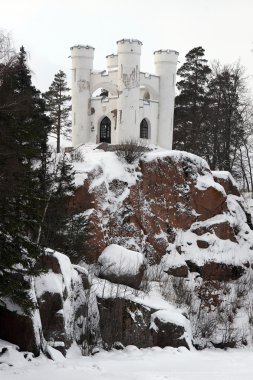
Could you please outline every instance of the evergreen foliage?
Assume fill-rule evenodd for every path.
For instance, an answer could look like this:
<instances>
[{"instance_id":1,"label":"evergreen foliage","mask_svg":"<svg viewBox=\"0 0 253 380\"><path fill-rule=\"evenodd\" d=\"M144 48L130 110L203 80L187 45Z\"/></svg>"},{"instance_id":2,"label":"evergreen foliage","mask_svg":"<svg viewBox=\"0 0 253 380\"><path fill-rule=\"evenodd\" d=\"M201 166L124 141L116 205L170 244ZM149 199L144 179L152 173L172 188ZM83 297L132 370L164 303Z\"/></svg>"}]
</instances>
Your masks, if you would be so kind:
<instances>
[{"instance_id":1,"label":"evergreen foliage","mask_svg":"<svg viewBox=\"0 0 253 380\"><path fill-rule=\"evenodd\" d=\"M246 109L245 96L245 87L242 68L238 65L223 66L218 63L213 66L212 76L208 85L207 102L208 100L208 109L206 117L207 131L206 135L208 143L206 150L206 158L211 168L215 170L222 170L233 171L233 167L237 156L238 150L243 144L245 132L244 117L244 113Z\"/></svg>"},{"instance_id":2,"label":"evergreen foliage","mask_svg":"<svg viewBox=\"0 0 253 380\"><path fill-rule=\"evenodd\" d=\"M73 168L65 153L56 153L48 147L48 137L52 129L58 133L63 126L62 121L66 128L69 109L65 104L70 98L63 93L68 90L64 79L66 75L60 71L56 77L46 98L47 102L50 100L52 106L49 118L45 100L37 89L32 85L31 74L27 64L27 54L22 46L17 56L11 49L6 52L6 48L10 46L7 40L0 37L0 52L5 52L0 57L0 216L0 305L7 307L11 301L20 306L25 313L30 313L34 306L30 292L30 278L41 273L38 257L44 252L44 246L67 253L76 263L81 259L87 238L87 221L84 215L75 215L69 211L68 202L74 190L74 175ZM56 149L60 149L60 136ZM2 50L1 43L5 45ZM56 124L59 119L61 124Z\"/></svg>"},{"instance_id":3,"label":"evergreen foliage","mask_svg":"<svg viewBox=\"0 0 253 380\"><path fill-rule=\"evenodd\" d=\"M59 250L60 250L61 232L65 225L68 219L67 198L74 192L74 173L72 167L68 162L65 154L62 155L51 152L47 162L46 181L46 190L43 205L44 210L43 214L44 216L41 223L42 232L38 242L44 246Z\"/></svg>"},{"instance_id":4,"label":"evergreen foliage","mask_svg":"<svg viewBox=\"0 0 253 380\"><path fill-rule=\"evenodd\" d=\"M45 187L45 193L43 201L43 208L39 234L38 239L38 244L62 252L70 257L71 261L77 263L82 259L86 245L88 234L87 218L82 214L75 215L69 206L69 202L74 192L75 187L74 180L74 174L73 167L66 153L56 153L52 151L47 158L45 175L43 178L43 183Z\"/></svg>"},{"instance_id":5,"label":"evergreen foliage","mask_svg":"<svg viewBox=\"0 0 253 380\"><path fill-rule=\"evenodd\" d=\"M206 96L208 80L211 70L207 63L207 61L204 57L205 50L201 47L196 47L188 52L186 56L186 61L179 69L177 73L181 79L177 84L177 87L180 92L175 101L174 134L174 149L185 150L196 154L201 155L203 147L202 135L203 135L205 128L205 110Z\"/></svg>"},{"instance_id":6,"label":"evergreen foliage","mask_svg":"<svg viewBox=\"0 0 253 380\"><path fill-rule=\"evenodd\" d=\"M23 286L20 280L25 274L30 275L36 273L36 258L41 254L42 250L34 241L37 234L39 215L38 199L40 199L41 191L38 177L40 169L40 162L47 145L47 136L50 126L50 121L45 113L45 104L38 90L32 85L30 71L27 65L25 49L21 47L19 54L6 63L1 63L0 78L0 207L0 293L1 298L8 297L22 306L27 310L32 306L32 302L27 293L28 286Z\"/></svg>"},{"instance_id":7,"label":"evergreen foliage","mask_svg":"<svg viewBox=\"0 0 253 380\"><path fill-rule=\"evenodd\" d=\"M218 61L210 69L204 56L204 49L200 46L189 51L186 57L186 61L177 72L181 79L177 84L179 95L175 98L174 149L184 150L199 155L207 160L212 170L225 170L229 171L239 179L243 176L247 182L245 164L242 157L246 148L246 154L247 164L250 167L248 138L246 138L246 131L252 123L252 110L250 110L250 103L247 97L244 74L243 68L238 64L222 66ZM249 169L250 177L252 171Z\"/></svg>"},{"instance_id":8,"label":"evergreen foliage","mask_svg":"<svg viewBox=\"0 0 253 380\"><path fill-rule=\"evenodd\" d=\"M64 226L59 232L59 250L63 252L70 257L72 263L78 264L82 261L85 256L85 252L90 249L89 246L89 239L92 235L92 230L89 224L88 219L86 215L82 213L78 214L73 214L69 215L68 219Z\"/></svg>"},{"instance_id":9,"label":"evergreen foliage","mask_svg":"<svg viewBox=\"0 0 253 380\"><path fill-rule=\"evenodd\" d=\"M52 121L52 134L56 137L57 143L57 153L61 152L60 151L61 139L61 134L68 138L70 131L70 124L69 115L71 108L69 104L71 97L69 94L70 89L67 86L66 75L61 69L55 76L53 81L49 88L49 90L43 94L46 101L47 109L49 113L50 117Z\"/></svg>"}]
</instances>

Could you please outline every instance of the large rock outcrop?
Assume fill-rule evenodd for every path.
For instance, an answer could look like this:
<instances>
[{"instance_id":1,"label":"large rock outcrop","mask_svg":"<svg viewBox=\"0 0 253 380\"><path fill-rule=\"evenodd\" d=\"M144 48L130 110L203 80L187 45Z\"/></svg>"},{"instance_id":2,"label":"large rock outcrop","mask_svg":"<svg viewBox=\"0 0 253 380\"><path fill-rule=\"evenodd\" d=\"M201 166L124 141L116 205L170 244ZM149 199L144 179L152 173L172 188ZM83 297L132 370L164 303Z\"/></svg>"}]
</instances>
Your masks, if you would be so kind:
<instances>
[{"instance_id":1,"label":"large rock outcrop","mask_svg":"<svg viewBox=\"0 0 253 380\"><path fill-rule=\"evenodd\" d=\"M118 298L98 299L98 303L100 316L100 325L103 344L105 348L111 348L120 343L125 346L130 345L134 345L140 348L143 348L155 346L164 347L168 346L175 347L183 346L189 349L190 339L189 332L186 327L188 322L180 313L176 313L172 314L170 310L156 310L128 299ZM171 313L173 316L176 314L177 318L171 319Z\"/></svg>"},{"instance_id":2,"label":"large rock outcrop","mask_svg":"<svg viewBox=\"0 0 253 380\"><path fill-rule=\"evenodd\" d=\"M86 291L90 287L87 274L84 268L73 267L68 257L52 250L47 250L45 255L40 258L40 264L42 271L41 275L34 278L31 284L31 293L37 307L30 315L26 315L21 308L10 303L5 306L0 308L0 339L6 340L19 346L21 350L29 351L37 355L42 351L46 353L49 347L53 347L61 352L65 355L66 351L74 340L78 340L84 330L84 325L87 314L87 302Z\"/></svg>"},{"instance_id":3,"label":"large rock outcrop","mask_svg":"<svg viewBox=\"0 0 253 380\"><path fill-rule=\"evenodd\" d=\"M86 262L97 262L99 256L106 246L113 243L119 244L127 248L142 252L155 262L159 262L161 258L166 252L170 244L175 242L176 230L180 229L184 231L189 230L193 223L207 220L221 214L230 213L227 202L227 195L223 186L216 182L205 161L193 155L180 152L151 152L147 154L147 158L141 160L138 166L133 166L120 163L113 152L98 153L101 160L91 166L87 158L89 171L85 171L85 163L83 163L83 172L84 181L70 201L70 209L76 213L90 210L89 217L93 232L89 244L92 250L83 256ZM230 221L225 225L217 225L212 227L211 233L215 233L219 238L226 238L236 240ZM109 171L107 167L112 162L116 163L115 173Z\"/></svg>"},{"instance_id":4,"label":"large rock outcrop","mask_svg":"<svg viewBox=\"0 0 253 380\"><path fill-rule=\"evenodd\" d=\"M22 315L16 311L10 310L4 307L0 307L0 339L5 340L11 343L18 345L22 351L26 351L33 352L37 357L40 352L40 343L36 335L37 332L35 327L33 318L25 315Z\"/></svg>"},{"instance_id":5,"label":"large rock outcrop","mask_svg":"<svg viewBox=\"0 0 253 380\"><path fill-rule=\"evenodd\" d=\"M126 269L125 265L129 264L127 276L113 278L111 271L108 275L114 283L98 278L94 273L91 280L85 268L71 264L67 256L51 250L47 250L46 254L40 258L43 272L31 282L32 286L31 291L38 306L36 310L29 316L24 314L20 308L0 308L0 338L18 345L21 350L33 352L36 356L42 351L52 358L53 349L59 350L64 356L73 342L78 344L83 354L92 354L99 346L108 349L118 345L135 345L139 347L148 347L156 345L162 347L169 345L174 347L183 346L189 348L191 344L191 336L189 324L180 312L166 303L160 306L166 310L160 310L159 307L145 306L140 303L135 295L146 294L133 289L139 286L139 269L142 265L143 259L140 253L132 252L135 258L132 268L126 255L129 251L118 246L112 246L101 260L101 266L105 265L108 259L112 260L115 252L124 252L119 263L123 266L115 269ZM159 311L163 311L164 316L167 312L167 320L158 316ZM131 268L135 272L137 267L137 274L131 275ZM146 297L146 302L153 302ZM133 287L128 286L129 281ZM121 278L122 283L118 283Z\"/></svg>"},{"instance_id":6,"label":"large rock outcrop","mask_svg":"<svg viewBox=\"0 0 253 380\"><path fill-rule=\"evenodd\" d=\"M78 169L79 186L75 194L70 200L69 206L71 210L78 213L85 211L89 217L92 228L92 236L87 243L90 247L89 252L84 252L83 259L88 263L96 263L104 249L111 244L117 244L128 249L142 253L150 263L160 263L163 256L171 252L176 247L177 251L184 256L184 260L197 261L210 262L209 253L227 252L226 263L233 265L234 258L228 253L232 251L241 251L242 256L247 256L251 245L247 220L235 182L229 173L212 173L204 160L196 156L182 152L172 151L164 152L149 152L137 165L128 165L120 161L113 152L86 153L84 162L79 164ZM185 266L181 271L182 276L186 276L187 271ZM222 262L223 258L216 255L215 261Z\"/></svg>"},{"instance_id":7,"label":"large rock outcrop","mask_svg":"<svg viewBox=\"0 0 253 380\"><path fill-rule=\"evenodd\" d=\"M181 152L150 152L133 166L120 161L114 152L84 151L84 160L76 165L76 176L77 190L68 203L70 212L83 213L88 217L90 234L86 245L90 248L83 253L82 266L73 266L65 255L49 250L39 261L44 271L34 282L32 290L38 306L35 315L29 317L8 308L0 309L0 325L7 326L10 319L13 332L0 330L0 338L8 340L37 354L41 350L50 353L50 346L64 353L75 340L85 355L95 352L98 346L106 348L134 345L141 347L170 345L174 347L191 345L191 328L193 343L196 347L203 348L209 345L229 347L251 341L252 333L253 233L236 185L230 175L216 173L212 174L205 161L193 155ZM23 335L28 333L29 339Z\"/></svg>"},{"instance_id":8,"label":"large rock outcrop","mask_svg":"<svg viewBox=\"0 0 253 380\"><path fill-rule=\"evenodd\" d=\"M92 239L87 243L91 245L91 254L84 252L83 259L88 263L98 263L103 250L111 244L117 244L127 249L141 253L147 266L141 288L147 283L147 279L160 283L161 293L168 300L184 307L189 311L191 321L195 329L193 338L197 347L203 347L211 341L215 344L226 344L227 337L221 335L228 328L227 324L231 324L231 331L236 329L238 311L244 301L245 313L250 313L246 300L237 302L236 295L241 288L250 287L251 269L253 261L253 244L252 225L235 182L229 173L211 172L206 162L198 157L184 152L149 152L137 164L129 165L119 160L113 152L90 152L84 151L84 163L78 164L78 188L69 205L71 211L88 213L93 227ZM109 279L115 282L121 282L116 277ZM229 312L232 302L232 316ZM238 294L246 294L240 290ZM199 319L196 323L196 314ZM215 325L213 319L218 321ZM249 328L247 324L245 331Z\"/></svg>"}]
</instances>

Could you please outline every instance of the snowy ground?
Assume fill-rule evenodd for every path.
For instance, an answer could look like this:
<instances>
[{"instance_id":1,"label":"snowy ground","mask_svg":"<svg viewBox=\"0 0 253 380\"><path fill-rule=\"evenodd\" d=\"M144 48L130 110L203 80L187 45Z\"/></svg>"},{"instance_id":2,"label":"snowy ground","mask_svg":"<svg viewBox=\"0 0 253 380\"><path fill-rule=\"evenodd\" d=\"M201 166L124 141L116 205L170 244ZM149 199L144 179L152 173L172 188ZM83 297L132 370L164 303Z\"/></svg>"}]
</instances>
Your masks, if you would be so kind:
<instances>
[{"instance_id":1,"label":"snowy ground","mask_svg":"<svg viewBox=\"0 0 253 380\"><path fill-rule=\"evenodd\" d=\"M20 353L10 353L10 361L13 360L13 366L10 367L5 364L0 364L0 379L3 380L59 380L103 380L161 380L165 379L174 380L220 380L253 380L253 367L252 362L253 354L253 350L239 349L224 351L220 350L188 351L184 348L175 349L171 348L160 349L156 347L148 349L138 349L133 346L129 346L122 351L102 352L92 357L80 357L74 348L68 358L61 361L55 362L44 357L34 359L30 362L22 358Z\"/></svg>"}]
</instances>

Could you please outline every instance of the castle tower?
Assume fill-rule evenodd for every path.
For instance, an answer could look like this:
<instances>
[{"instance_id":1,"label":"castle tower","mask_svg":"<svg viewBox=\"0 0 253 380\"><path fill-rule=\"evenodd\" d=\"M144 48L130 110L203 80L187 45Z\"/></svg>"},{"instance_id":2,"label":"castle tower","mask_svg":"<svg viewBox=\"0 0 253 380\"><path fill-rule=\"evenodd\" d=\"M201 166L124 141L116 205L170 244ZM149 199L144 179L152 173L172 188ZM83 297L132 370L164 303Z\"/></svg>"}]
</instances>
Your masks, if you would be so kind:
<instances>
[{"instance_id":1,"label":"castle tower","mask_svg":"<svg viewBox=\"0 0 253 380\"><path fill-rule=\"evenodd\" d=\"M171 50L159 50L154 52L155 68L155 73L160 77L159 94L159 115L158 132L158 136L157 143L162 147L168 149L172 149L173 133L174 104L175 95L176 69L178 57L179 53L175 51Z\"/></svg>"},{"instance_id":2,"label":"castle tower","mask_svg":"<svg viewBox=\"0 0 253 380\"><path fill-rule=\"evenodd\" d=\"M139 138L139 107L140 85L140 63L141 47L142 43L138 40L134 39L123 39L117 42L118 64L118 92L119 96L118 101L117 124L117 143L129 139L129 137L137 139Z\"/></svg>"},{"instance_id":3,"label":"castle tower","mask_svg":"<svg viewBox=\"0 0 253 380\"><path fill-rule=\"evenodd\" d=\"M90 80L92 68L93 68L94 48L88 45L85 46L81 45L76 45L71 47L72 69L72 140L73 146L85 143L89 141L89 112L90 90Z\"/></svg>"},{"instance_id":4,"label":"castle tower","mask_svg":"<svg viewBox=\"0 0 253 380\"><path fill-rule=\"evenodd\" d=\"M109 73L111 71L118 67L118 56L114 54L111 54L106 56L107 60L107 67Z\"/></svg>"}]
</instances>

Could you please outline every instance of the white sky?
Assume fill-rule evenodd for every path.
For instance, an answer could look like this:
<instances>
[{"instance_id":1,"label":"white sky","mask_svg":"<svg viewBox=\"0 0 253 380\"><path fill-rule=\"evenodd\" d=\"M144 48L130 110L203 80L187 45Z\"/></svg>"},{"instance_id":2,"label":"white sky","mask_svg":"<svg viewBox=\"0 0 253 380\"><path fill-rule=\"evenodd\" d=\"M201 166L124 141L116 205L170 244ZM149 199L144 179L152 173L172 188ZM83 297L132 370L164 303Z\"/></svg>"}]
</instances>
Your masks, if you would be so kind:
<instances>
[{"instance_id":1,"label":"white sky","mask_svg":"<svg viewBox=\"0 0 253 380\"><path fill-rule=\"evenodd\" d=\"M253 89L253 37L253 0L102 0L0 0L0 27L11 33L17 49L22 43L30 54L30 66L35 74L33 83L43 91L46 90L52 81L55 73L62 69L70 77L70 46L77 44L88 44L95 47L94 69L106 69L105 55L116 52L116 41L123 38L137 38L143 42L142 50L141 71L153 72L153 50L169 48L180 52L179 61L183 63L185 54L194 47L201 46L206 50L206 57L211 60L218 59L223 63L231 63L240 59L251 79L251 88Z\"/></svg>"}]
</instances>

